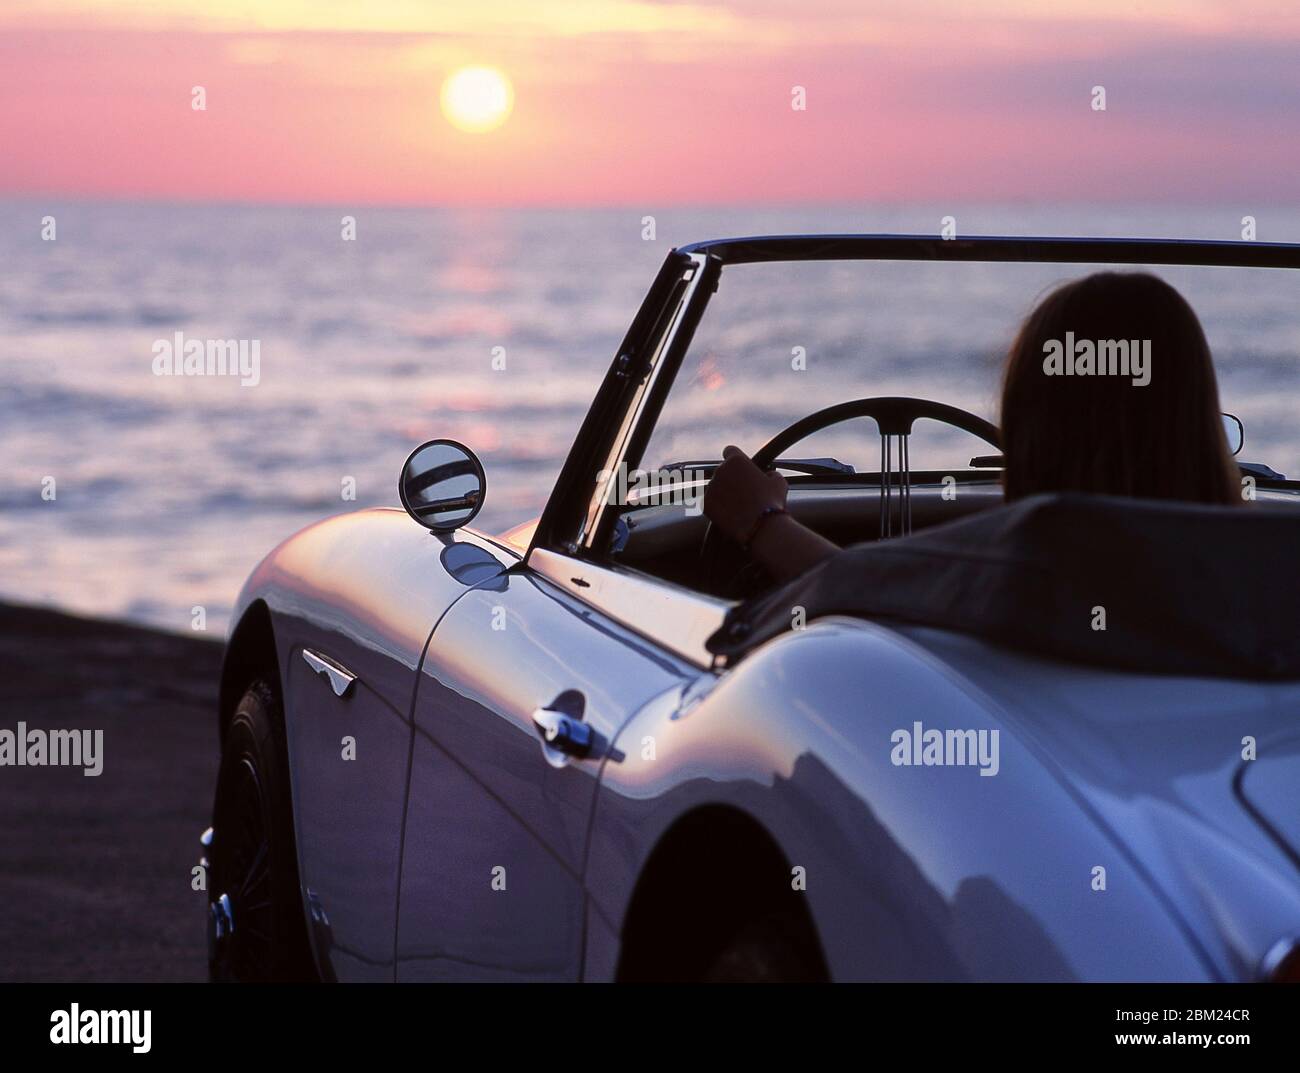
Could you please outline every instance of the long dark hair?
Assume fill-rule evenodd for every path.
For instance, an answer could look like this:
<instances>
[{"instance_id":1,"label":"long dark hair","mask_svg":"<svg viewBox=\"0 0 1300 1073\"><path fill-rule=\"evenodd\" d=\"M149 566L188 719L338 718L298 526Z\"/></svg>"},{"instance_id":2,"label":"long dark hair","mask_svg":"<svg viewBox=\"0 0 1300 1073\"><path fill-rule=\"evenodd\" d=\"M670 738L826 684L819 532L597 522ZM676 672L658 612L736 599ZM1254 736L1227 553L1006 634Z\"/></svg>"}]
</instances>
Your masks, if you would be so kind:
<instances>
[{"instance_id":1,"label":"long dark hair","mask_svg":"<svg viewBox=\"0 0 1300 1073\"><path fill-rule=\"evenodd\" d=\"M1041 492L1070 491L1223 504L1241 503L1239 476L1223 431L1216 378L1208 345L1194 310L1174 288L1151 274L1102 272L1063 285L1045 297L1027 317L1009 351L1004 372L1001 409L1005 496L1010 499ZM1065 375L1054 365L1050 374L1044 360L1067 342L1067 332L1077 340L1149 341L1148 382L1140 387L1131 375Z\"/></svg>"}]
</instances>

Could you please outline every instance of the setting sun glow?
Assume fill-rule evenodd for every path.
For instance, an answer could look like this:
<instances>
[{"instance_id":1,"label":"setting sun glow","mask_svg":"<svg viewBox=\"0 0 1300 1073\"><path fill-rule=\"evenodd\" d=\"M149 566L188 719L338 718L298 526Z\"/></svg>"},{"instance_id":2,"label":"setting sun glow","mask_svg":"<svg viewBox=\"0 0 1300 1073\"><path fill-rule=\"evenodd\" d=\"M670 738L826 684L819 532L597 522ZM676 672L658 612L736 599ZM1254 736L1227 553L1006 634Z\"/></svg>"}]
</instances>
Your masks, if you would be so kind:
<instances>
[{"instance_id":1,"label":"setting sun glow","mask_svg":"<svg viewBox=\"0 0 1300 1073\"><path fill-rule=\"evenodd\" d=\"M444 82L441 92L441 110L451 124L464 132L478 133L493 130L505 122L513 109L514 91L509 79L500 71L491 67L465 67L456 71Z\"/></svg>"}]
</instances>

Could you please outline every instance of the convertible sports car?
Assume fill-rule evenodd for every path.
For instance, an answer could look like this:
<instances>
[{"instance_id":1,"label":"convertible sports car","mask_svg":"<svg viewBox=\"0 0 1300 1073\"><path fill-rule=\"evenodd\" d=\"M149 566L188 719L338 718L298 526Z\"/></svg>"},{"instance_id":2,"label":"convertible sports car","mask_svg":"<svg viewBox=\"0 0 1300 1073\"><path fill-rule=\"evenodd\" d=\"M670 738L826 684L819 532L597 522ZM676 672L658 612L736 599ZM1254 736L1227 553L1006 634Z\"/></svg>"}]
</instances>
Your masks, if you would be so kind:
<instances>
[{"instance_id":1,"label":"convertible sports car","mask_svg":"<svg viewBox=\"0 0 1300 1073\"><path fill-rule=\"evenodd\" d=\"M977 416L938 402L893 396L851 399L778 429L754 460L789 473L791 513L850 549L780 589L691 507L716 460L668 465L657 487L614 490L639 465L719 275L750 263L859 260L1300 267L1300 245L1140 240L797 236L706 241L668 255L607 373L540 517L495 536L470 527L488 491L482 464L460 443L436 439L414 451L400 475L402 510L365 510L317 523L275 548L245 584L233 621L220 690L221 765L209 833L211 973L216 980L1279 980L1300 978L1300 639L1300 485L1259 464L1241 464L1258 500L1248 511L1069 495L1001 502L997 428ZM852 418L877 422L881 461L875 472L787 453L810 434ZM910 432L924 418L985 440L989 453L947 470L912 470Z\"/></svg>"}]
</instances>

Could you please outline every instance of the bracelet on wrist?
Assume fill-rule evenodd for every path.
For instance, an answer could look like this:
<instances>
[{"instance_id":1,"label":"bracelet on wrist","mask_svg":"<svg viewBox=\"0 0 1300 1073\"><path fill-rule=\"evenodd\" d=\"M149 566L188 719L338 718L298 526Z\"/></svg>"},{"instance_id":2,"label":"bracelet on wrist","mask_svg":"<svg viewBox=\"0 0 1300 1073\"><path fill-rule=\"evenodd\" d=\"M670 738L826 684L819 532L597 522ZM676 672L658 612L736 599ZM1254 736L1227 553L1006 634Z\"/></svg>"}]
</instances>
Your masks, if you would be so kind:
<instances>
[{"instance_id":1,"label":"bracelet on wrist","mask_svg":"<svg viewBox=\"0 0 1300 1073\"><path fill-rule=\"evenodd\" d=\"M766 521L774 516L788 513L786 506L772 505L764 508L755 520L745 538L741 543L742 549L748 552Z\"/></svg>"}]
</instances>

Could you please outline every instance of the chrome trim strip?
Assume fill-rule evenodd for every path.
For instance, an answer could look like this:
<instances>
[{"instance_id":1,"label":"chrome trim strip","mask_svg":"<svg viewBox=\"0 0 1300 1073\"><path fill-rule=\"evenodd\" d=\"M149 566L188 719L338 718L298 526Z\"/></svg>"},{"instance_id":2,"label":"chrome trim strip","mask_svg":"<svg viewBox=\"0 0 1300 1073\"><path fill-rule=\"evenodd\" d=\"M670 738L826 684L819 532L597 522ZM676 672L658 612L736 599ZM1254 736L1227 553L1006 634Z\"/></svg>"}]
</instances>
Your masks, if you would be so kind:
<instances>
[{"instance_id":1,"label":"chrome trim strip","mask_svg":"<svg viewBox=\"0 0 1300 1073\"><path fill-rule=\"evenodd\" d=\"M624 411L618 432L610 448L603 471L612 479L625 459L636 428L640 425L646 404L653 394L664 367L664 357L672 351L678 334L705 276L707 257L701 254L691 254L694 266L686 271L691 273L670 323L655 344L651 368L635 397ZM602 523L604 514L612 506L605 501L608 494L608 483L598 481L599 473L591 475L594 488L585 517L577 537L578 545L591 548Z\"/></svg>"},{"instance_id":2,"label":"chrome trim strip","mask_svg":"<svg viewBox=\"0 0 1300 1073\"><path fill-rule=\"evenodd\" d=\"M574 597L699 667L710 670L715 658L705 649L704 641L720 627L731 604L726 601L618 569L593 564L535 547L527 560L529 567Z\"/></svg>"},{"instance_id":3,"label":"chrome trim strip","mask_svg":"<svg viewBox=\"0 0 1300 1073\"><path fill-rule=\"evenodd\" d=\"M302 648L302 658L313 671L326 677L333 692L340 698L346 696L356 679L355 675L327 657L307 648Z\"/></svg>"}]
</instances>

